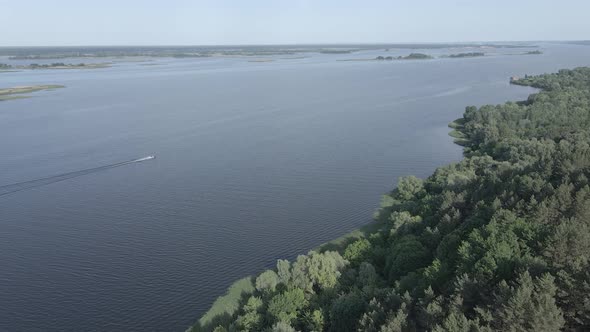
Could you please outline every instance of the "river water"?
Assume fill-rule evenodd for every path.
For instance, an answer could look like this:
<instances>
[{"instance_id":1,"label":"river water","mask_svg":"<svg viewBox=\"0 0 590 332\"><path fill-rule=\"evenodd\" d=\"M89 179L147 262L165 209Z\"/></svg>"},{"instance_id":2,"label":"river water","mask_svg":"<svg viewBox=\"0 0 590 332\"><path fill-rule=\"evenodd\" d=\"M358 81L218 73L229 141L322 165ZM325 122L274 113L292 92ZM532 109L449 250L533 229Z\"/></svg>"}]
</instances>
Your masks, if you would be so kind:
<instances>
[{"instance_id":1,"label":"river water","mask_svg":"<svg viewBox=\"0 0 590 332\"><path fill-rule=\"evenodd\" d=\"M351 54L302 54L304 58L272 57L273 62L250 62L248 58L153 59L149 62L127 62L116 60L111 69L45 70L0 73L0 87L40 84L63 84L66 88L34 93L33 98L0 102L0 186L70 174L81 175L59 181L48 181L0 197L0 331L182 331L192 324L234 280L273 266L278 258L291 258L369 222L382 194L391 189L401 175L429 176L436 167L461 159L461 148L453 144L446 124L462 115L465 106L525 99L533 89L508 85L510 76L548 72L590 64L590 47L541 43L542 55L509 55L527 50L499 49L492 55L478 58L393 61L336 61L413 53L451 54L463 49L368 51ZM113 167L107 166L155 154L155 159ZM59 62L81 62L75 59L60 59Z\"/></svg>"}]
</instances>

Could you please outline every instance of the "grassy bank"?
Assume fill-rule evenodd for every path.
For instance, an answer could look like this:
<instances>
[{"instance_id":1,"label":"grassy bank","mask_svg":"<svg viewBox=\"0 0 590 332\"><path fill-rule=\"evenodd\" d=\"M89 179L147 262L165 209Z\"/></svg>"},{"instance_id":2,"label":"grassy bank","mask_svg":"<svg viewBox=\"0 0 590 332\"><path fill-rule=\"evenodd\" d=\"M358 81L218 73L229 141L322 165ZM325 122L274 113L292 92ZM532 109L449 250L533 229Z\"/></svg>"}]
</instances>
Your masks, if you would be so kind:
<instances>
[{"instance_id":1,"label":"grassy bank","mask_svg":"<svg viewBox=\"0 0 590 332\"><path fill-rule=\"evenodd\" d=\"M20 86L9 88L0 88L0 101L3 101L17 99L21 99L31 97L27 94L39 91L48 90L52 90L60 88L64 88L66 86L58 85L39 85L35 86Z\"/></svg>"},{"instance_id":2,"label":"grassy bank","mask_svg":"<svg viewBox=\"0 0 590 332\"><path fill-rule=\"evenodd\" d=\"M467 136L463 133L464 125L465 120L462 118L460 118L450 123L449 124L448 126L453 129L450 133L449 131L449 136L450 136L454 138L454 143L463 146L468 142L468 140Z\"/></svg>"},{"instance_id":3,"label":"grassy bank","mask_svg":"<svg viewBox=\"0 0 590 332\"><path fill-rule=\"evenodd\" d=\"M217 298L210 308L199 320L194 326L188 329L188 331L209 331L214 327L231 321L232 317L241 306L243 299L247 297L254 292L254 277L248 276L233 283L225 294Z\"/></svg>"}]
</instances>

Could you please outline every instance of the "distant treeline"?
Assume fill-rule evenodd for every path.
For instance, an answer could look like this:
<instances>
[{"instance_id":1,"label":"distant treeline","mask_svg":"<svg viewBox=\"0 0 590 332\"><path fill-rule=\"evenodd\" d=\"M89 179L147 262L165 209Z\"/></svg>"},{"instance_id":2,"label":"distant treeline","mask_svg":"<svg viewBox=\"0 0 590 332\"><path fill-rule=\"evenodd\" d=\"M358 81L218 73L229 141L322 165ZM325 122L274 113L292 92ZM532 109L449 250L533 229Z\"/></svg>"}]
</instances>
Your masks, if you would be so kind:
<instances>
[{"instance_id":1,"label":"distant treeline","mask_svg":"<svg viewBox=\"0 0 590 332\"><path fill-rule=\"evenodd\" d=\"M417 59L421 60L426 59L432 59L433 57L429 55L420 53L412 53L406 56L400 56L396 57L388 56L387 57L379 56L374 59L378 60L408 60Z\"/></svg>"},{"instance_id":2,"label":"distant treeline","mask_svg":"<svg viewBox=\"0 0 590 332\"><path fill-rule=\"evenodd\" d=\"M69 68L67 69L74 68L103 68L111 66L107 63L99 63L87 64L83 63L73 64L68 64L61 62L56 62L49 64L41 64L33 63L26 65L12 65L8 64L0 63L0 69L44 69L65 68Z\"/></svg>"},{"instance_id":3,"label":"distant treeline","mask_svg":"<svg viewBox=\"0 0 590 332\"><path fill-rule=\"evenodd\" d=\"M167 57L194 57L220 55L250 55L254 56L269 55L278 55L313 52L332 53L346 53L363 50L396 49L433 49L471 47L492 48L515 48L534 47L526 43L500 44L487 43L483 44L473 43L457 43L441 44L373 44L355 45L343 44L319 45L287 45L215 46L118 46L74 47L0 47L0 56L8 56L12 59L55 59L77 57L109 57L132 56Z\"/></svg>"},{"instance_id":4,"label":"distant treeline","mask_svg":"<svg viewBox=\"0 0 590 332\"><path fill-rule=\"evenodd\" d=\"M396 189L384 196L377 218L384 226L342 245L339 251L313 251L291 262L279 259L275 269L265 271L247 285L236 302L224 302L225 312L198 322L192 331L397 331L588 331L590 327L590 67L519 79L518 84L541 88L541 92L531 95L526 101L466 108L464 115L452 124L464 147L464 160L435 170L433 175L423 180L412 176L401 178Z\"/></svg>"}]
</instances>

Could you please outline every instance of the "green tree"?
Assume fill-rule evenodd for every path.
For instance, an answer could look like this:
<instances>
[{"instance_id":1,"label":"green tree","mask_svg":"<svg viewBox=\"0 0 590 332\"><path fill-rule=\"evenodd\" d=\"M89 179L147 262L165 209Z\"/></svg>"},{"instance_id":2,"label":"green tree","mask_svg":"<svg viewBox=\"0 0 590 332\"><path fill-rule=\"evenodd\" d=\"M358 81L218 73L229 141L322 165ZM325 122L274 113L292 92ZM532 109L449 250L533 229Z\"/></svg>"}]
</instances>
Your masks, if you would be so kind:
<instances>
[{"instance_id":1,"label":"green tree","mask_svg":"<svg viewBox=\"0 0 590 332\"><path fill-rule=\"evenodd\" d=\"M341 332L352 331L356 331L358 322L365 309L365 302L358 292L353 291L353 292L343 295L335 299L330 310L330 331L337 331Z\"/></svg>"},{"instance_id":2,"label":"green tree","mask_svg":"<svg viewBox=\"0 0 590 332\"><path fill-rule=\"evenodd\" d=\"M277 271L278 277L280 282L286 285L290 285L291 281L291 266L288 260L278 260L277 263Z\"/></svg>"},{"instance_id":3,"label":"green tree","mask_svg":"<svg viewBox=\"0 0 590 332\"><path fill-rule=\"evenodd\" d=\"M256 331L260 329L262 317L260 312L263 306L263 302L260 297L251 296L248 300L243 309L244 313L237 318L236 321L237 325L244 331Z\"/></svg>"},{"instance_id":4,"label":"green tree","mask_svg":"<svg viewBox=\"0 0 590 332\"><path fill-rule=\"evenodd\" d=\"M537 279L533 279L528 272L524 272L519 277L514 286L508 286L505 282L502 286L494 315L497 319L496 324L498 328L504 331L560 331L564 326L565 322L563 318L563 314L556 304L555 295L557 290L554 284L554 278L547 273Z\"/></svg>"},{"instance_id":5,"label":"green tree","mask_svg":"<svg viewBox=\"0 0 590 332\"><path fill-rule=\"evenodd\" d=\"M410 235L398 239L393 245L387 261L386 268L390 280L395 280L400 277L419 268L426 266L430 261L430 253L427 248L423 246L416 236Z\"/></svg>"},{"instance_id":6,"label":"green tree","mask_svg":"<svg viewBox=\"0 0 590 332\"><path fill-rule=\"evenodd\" d=\"M278 322L274 324L272 328L272 332L296 332L296 331L289 323L285 322Z\"/></svg>"},{"instance_id":7,"label":"green tree","mask_svg":"<svg viewBox=\"0 0 590 332\"><path fill-rule=\"evenodd\" d=\"M364 261L368 260L371 254L371 249L372 249L370 241L364 238L356 241L347 246L344 252L343 258L355 265L359 264Z\"/></svg>"},{"instance_id":8,"label":"green tree","mask_svg":"<svg viewBox=\"0 0 590 332\"><path fill-rule=\"evenodd\" d=\"M255 283L256 287L257 290L262 292L263 291L274 291L276 287L276 286L279 282L279 279L278 274L271 270L267 270L258 276Z\"/></svg>"},{"instance_id":9,"label":"green tree","mask_svg":"<svg viewBox=\"0 0 590 332\"><path fill-rule=\"evenodd\" d=\"M276 295L269 302L267 311L270 316L272 321L277 322L287 322L291 323L298 315L300 311L308 305L308 302L302 289L295 288Z\"/></svg>"},{"instance_id":10,"label":"green tree","mask_svg":"<svg viewBox=\"0 0 590 332\"><path fill-rule=\"evenodd\" d=\"M324 330L324 323L325 319L323 314L321 310L316 309L311 312L307 312L304 316L304 319L306 330L311 331L315 331L319 332Z\"/></svg>"}]
</instances>

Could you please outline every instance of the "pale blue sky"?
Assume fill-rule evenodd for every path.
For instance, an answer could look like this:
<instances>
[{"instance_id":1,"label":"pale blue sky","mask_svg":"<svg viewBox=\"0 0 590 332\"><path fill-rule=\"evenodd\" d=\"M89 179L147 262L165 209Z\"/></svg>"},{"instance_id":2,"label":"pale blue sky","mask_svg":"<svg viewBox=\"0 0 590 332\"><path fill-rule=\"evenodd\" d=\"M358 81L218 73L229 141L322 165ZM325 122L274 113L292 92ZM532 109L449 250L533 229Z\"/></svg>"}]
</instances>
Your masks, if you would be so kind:
<instances>
[{"instance_id":1,"label":"pale blue sky","mask_svg":"<svg viewBox=\"0 0 590 332\"><path fill-rule=\"evenodd\" d=\"M416 0L412 1L378 0L202 0L108 0L96 1L74 0L0 0L0 46L51 45L184 45L249 44L436 42L467 41L554 40L590 39L590 0Z\"/></svg>"}]
</instances>

